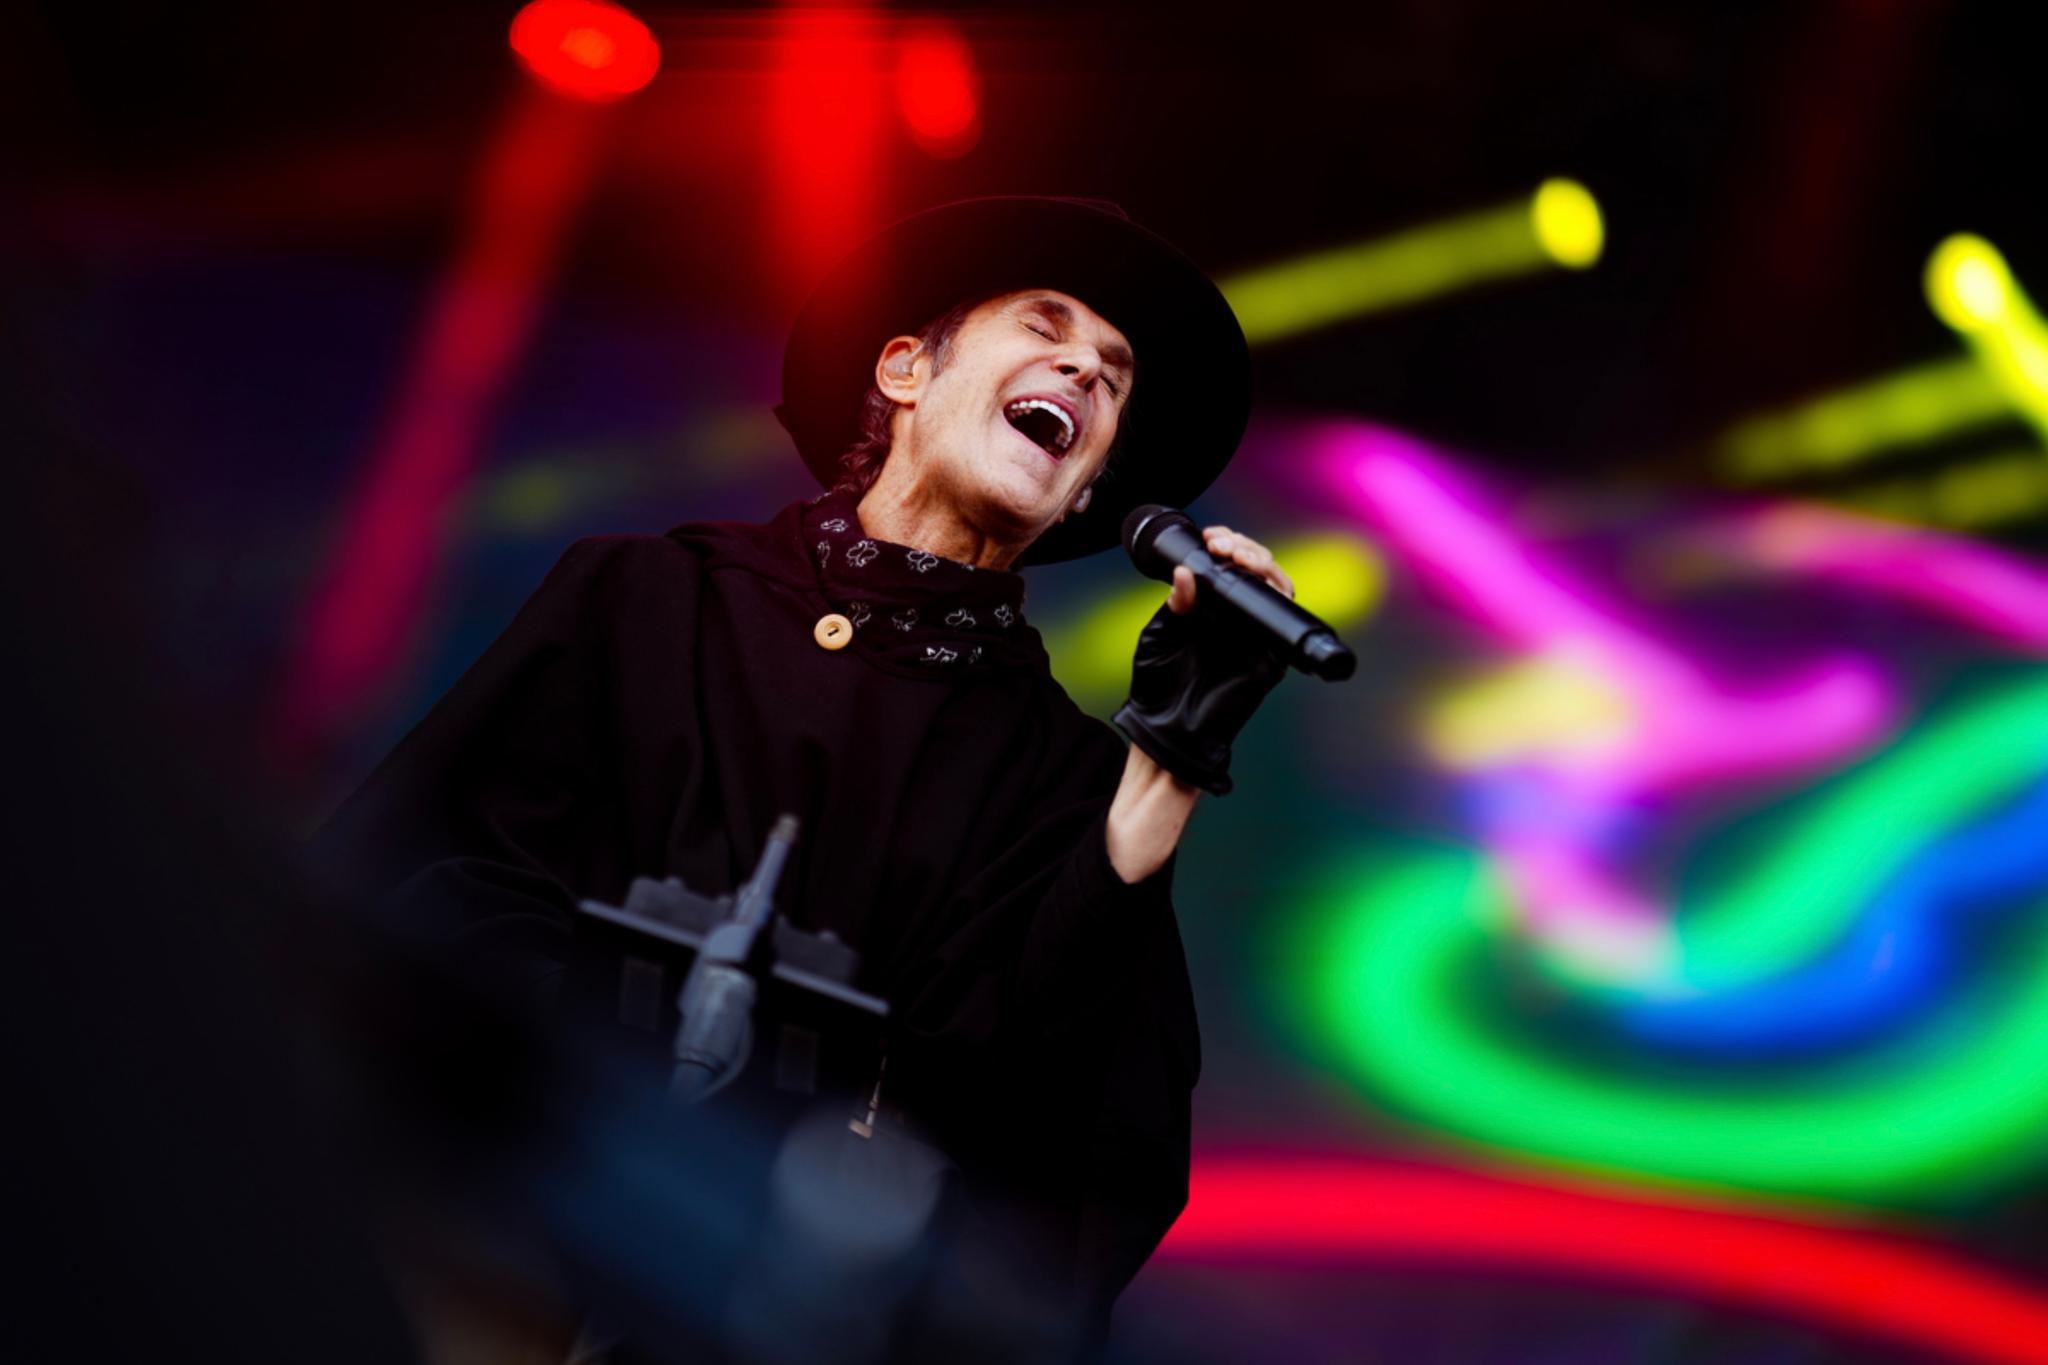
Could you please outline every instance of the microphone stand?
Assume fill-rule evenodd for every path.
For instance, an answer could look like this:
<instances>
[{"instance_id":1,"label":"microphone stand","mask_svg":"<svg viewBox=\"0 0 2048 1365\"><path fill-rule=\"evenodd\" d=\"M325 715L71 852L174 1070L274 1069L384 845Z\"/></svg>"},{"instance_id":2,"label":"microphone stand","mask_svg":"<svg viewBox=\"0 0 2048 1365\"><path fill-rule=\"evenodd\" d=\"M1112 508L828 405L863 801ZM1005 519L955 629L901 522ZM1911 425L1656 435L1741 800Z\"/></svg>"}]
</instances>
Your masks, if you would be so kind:
<instances>
[{"instance_id":1,"label":"microphone stand","mask_svg":"<svg viewBox=\"0 0 2048 1365\"><path fill-rule=\"evenodd\" d=\"M859 954L828 931L804 932L774 913L775 895L799 832L797 817L785 813L775 821L754 871L734 894L713 898L691 891L678 879L635 878L621 907L585 899L578 911L623 931L631 947L619 978L619 1017L637 1028L652 1028L661 1014L659 994L647 999L637 972L653 966L631 956L650 947L672 960L678 948L694 954L674 1003L679 1015L672 1041L668 1093L689 1105L702 1104L741 1076L754 1051L756 1020L765 992L768 1019L799 1017L816 1026L842 1027L854 1032L876 1029L889 1012L885 1000L854 989ZM622 1338L608 1323L586 1318L570 1356L570 1365L597 1365ZM793 1061L785 1022L782 1055L776 1059L776 1086L795 1077L799 1091L813 1085L816 1056L801 1049ZM668 978L655 966L656 983Z\"/></svg>"},{"instance_id":2,"label":"microphone stand","mask_svg":"<svg viewBox=\"0 0 2048 1365\"><path fill-rule=\"evenodd\" d=\"M689 1104L704 1100L735 1078L751 1053L754 1011L759 991L749 965L773 907L773 896L796 837L798 821L786 813L777 819L753 876L739 889L729 916L711 930L688 972L678 1003L682 1016L673 1044L674 1067L670 1083L670 1092Z\"/></svg>"},{"instance_id":3,"label":"microphone stand","mask_svg":"<svg viewBox=\"0 0 2048 1365\"><path fill-rule=\"evenodd\" d=\"M621 908L587 900L578 907L584 914L695 954L676 1001L680 1015L672 1045L671 1093L688 1103L699 1103L729 1085L745 1067L753 1051L754 1017L764 981L776 987L783 1000L831 1009L830 1001L877 1021L887 1017L887 1002L853 988L859 955L829 932L809 933L774 915L774 896L799 831L795 815L778 817L754 871L735 894L711 899L691 891L678 879L635 879Z\"/></svg>"}]
</instances>

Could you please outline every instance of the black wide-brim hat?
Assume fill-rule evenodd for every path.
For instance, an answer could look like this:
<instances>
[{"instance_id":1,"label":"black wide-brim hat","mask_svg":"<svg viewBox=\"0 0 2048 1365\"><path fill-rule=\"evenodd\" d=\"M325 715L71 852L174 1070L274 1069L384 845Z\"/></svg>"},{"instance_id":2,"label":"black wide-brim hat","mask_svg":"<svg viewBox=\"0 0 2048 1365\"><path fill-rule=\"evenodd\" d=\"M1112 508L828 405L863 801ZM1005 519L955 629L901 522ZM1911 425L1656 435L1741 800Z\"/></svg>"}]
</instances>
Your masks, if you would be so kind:
<instances>
[{"instance_id":1,"label":"black wide-brim hat","mask_svg":"<svg viewBox=\"0 0 2048 1365\"><path fill-rule=\"evenodd\" d=\"M828 487L841 477L841 457L861 438L861 414L881 349L894 336L912 334L950 308L1026 289L1052 289L1078 298L1123 333L1133 349L1136 367L1120 443L1085 510L1048 529L1019 559L1022 564L1059 562L1116 545L1125 512L1147 502L1182 508L1211 484L1236 451L1249 415L1251 384L1249 353L1243 332L1222 293L1186 256L1106 202L1042 197L994 197L953 202L907 217L874 236L834 267L798 316L784 354L783 401L775 410L813 474Z\"/></svg>"}]
</instances>

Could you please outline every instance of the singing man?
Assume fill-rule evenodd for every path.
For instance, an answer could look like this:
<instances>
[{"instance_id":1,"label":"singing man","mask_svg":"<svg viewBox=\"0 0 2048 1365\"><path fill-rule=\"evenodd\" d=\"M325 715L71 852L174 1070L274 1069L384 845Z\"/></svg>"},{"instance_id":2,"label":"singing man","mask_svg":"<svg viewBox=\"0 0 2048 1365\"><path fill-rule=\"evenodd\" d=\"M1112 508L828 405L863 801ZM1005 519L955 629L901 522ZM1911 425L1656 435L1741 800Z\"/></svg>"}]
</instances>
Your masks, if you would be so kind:
<instances>
[{"instance_id":1,"label":"singing man","mask_svg":"<svg viewBox=\"0 0 2048 1365\"><path fill-rule=\"evenodd\" d=\"M507 629L343 808L334 827L408 916L509 978L542 987L567 961L577 899L621 900L631 878L674 876L710 895L743 881L779 813L795 812L804 833L784 878L782 908L802 928L831 931L862 954L862 987L889 1001L882 1119L914 1126L957 1169L964 1210L950 1257L960 1294L987 1294L997 1316L1026 1303L1101 1331L1110 1306L1185 1205L1198 1028L1169 892L1173 854L1202 791L1228 791L1230 743L1282 669L1200 610L1186 569L1136 648L1137 687L1112 728L1081 713L1051 677L1017 569L1111 549L1134 505L1186 505L1233 456L1249 411L1246 340L1221 292L1177 250L1101 202L1013 196L952 203L897 222L839 264L798 318L786 350L779 417L825 492L760 524L704 523L574 544ZM1291 583L1262 544L1214 525L1206 548L1292 595Z\"/></svg>"}]
</instances>

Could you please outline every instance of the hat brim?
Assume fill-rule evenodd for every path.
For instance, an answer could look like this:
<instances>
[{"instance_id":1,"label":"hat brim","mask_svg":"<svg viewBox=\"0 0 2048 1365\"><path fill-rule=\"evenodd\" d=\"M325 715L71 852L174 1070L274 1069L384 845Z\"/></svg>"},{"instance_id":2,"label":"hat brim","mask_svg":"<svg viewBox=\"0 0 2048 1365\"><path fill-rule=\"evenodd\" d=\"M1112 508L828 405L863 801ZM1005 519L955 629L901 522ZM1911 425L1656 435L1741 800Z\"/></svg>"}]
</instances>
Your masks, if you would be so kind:
<instances>
[{"instance_id":1,"label":"hat brim","mask_svg":"<svg viewBox=\"0 0 2048 1365\"><path fill-rule=\"evenodd\" d=\"M1132 346L1137 368L1120 444L1087 509L1049 528L1020 558L1020 564L1059 562L1116 545L1125 511L1146 502L1182 507L1209 486L1233 456L1249 418L1251 381L1248 349L1241 328L1223 295L1199 268L1164 240L1114 211L1079 201L1030 197L996 197L955 202L904 219L871 238L834 268L799 315L785 352L780 418L812 473L827 487L840 478L842 457L860 438L860 416L881 349L891 337L912 333L950 308L1025 289L1051 289L1077 297L1123 333Z\"/></svg>"}]
</instances>

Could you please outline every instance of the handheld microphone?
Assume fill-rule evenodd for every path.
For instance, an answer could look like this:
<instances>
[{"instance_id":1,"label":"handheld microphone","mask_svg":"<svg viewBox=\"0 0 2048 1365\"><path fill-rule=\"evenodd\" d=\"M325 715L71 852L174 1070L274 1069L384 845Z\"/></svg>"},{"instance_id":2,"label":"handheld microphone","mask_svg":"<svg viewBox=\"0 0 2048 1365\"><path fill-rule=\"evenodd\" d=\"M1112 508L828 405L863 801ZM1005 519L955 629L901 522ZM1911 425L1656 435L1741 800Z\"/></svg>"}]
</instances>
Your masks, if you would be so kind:
<instances>
[{"instance_id":1,"label":"handheld microphone","mask_svg":"<svg viewBox=\"0 0 2048 1365\"><path fill-rule=\"evenodd\" d=\"M1352 676L1357 660L1329 626L1256 576L1211 557L1193 520L1179 510L1150 503L1133 509L1123 522L1122 543L1141 574L1170 583L1175 567L1186 566L1196 578L1199 597L1226 604L1269 638L1290 665L1331 682Z\"/></svg>"}]
</instances>

